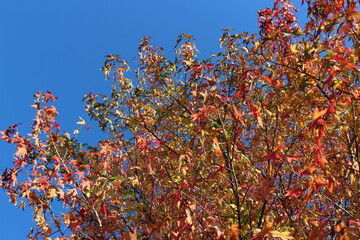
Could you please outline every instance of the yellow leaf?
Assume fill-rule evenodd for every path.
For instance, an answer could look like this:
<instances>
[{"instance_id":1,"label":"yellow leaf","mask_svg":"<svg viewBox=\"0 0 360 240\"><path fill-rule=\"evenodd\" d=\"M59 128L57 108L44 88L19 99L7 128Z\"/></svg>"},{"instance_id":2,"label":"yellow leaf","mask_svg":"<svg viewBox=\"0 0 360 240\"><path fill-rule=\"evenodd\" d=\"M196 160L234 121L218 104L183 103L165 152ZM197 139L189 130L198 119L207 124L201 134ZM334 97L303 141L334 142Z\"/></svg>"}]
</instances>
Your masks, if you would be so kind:
<instances>
[{"instance_id":1,"label":"yellow leaf","mask_svg":"<svg viewBox=\"0 0 360 240\"><path fill-rule=\"evenodd\" d=\"M49 198L53 198L57 197L56 189L54 188L50 188L48 191L48 196Z\"/></svg>"},{"instance_id":2,"label":"yellow leaf","mask_svg":"<svg viewBox=\"0 0 360 240\"><path fill-rule=\"evenodd\" d=\"M45 217L44 216L41 208L35 210L35 214L34 221L36 221L38 225L41 225L45 223L46 221Z\"/></svg>"},{"instance_id":3,"label":"yellow leaf","mask_svg":"<svg viewBox=\"0 0 360 240\"><path fill-rule=\"evenodd\" d=\"M292 54L295 54L299 52L296 48L296 46L297 45L293 44L290 46L290 50Z\"/></svg>"},{"instance_id":4,"label":"yellow leaf","mask_svg":"<svg viewBox=\"0 0 360 240\"><path fill-rule=\"evenodd\" d=\"M82 125L86 125L86 124L85 120L80 117L79 117L81 121L76 122L76 124Z\"/></svg>"},{"instance_id":5,"label":"yellow leaf","mask_svg":"<svg viewBox=\"0 0 360 240\"><path fill-rule=\"evenodd\" d=\"M353 17L358 20L360 20L360 12L357 12L353 14L352 17Z\"/></svg>"},{"instance_id":6,"label":"yellow leaf","mask_svg":"<svg viewBox=\"0 0 360 240\"><path fill-rule=\"evenodd\" d=\"M270 231L272 237L282 238L280 239L285 240L290 240L295 238L291 236L291 232L286 232L288 231L283 232L277 231Z\"/></svg>"}]
</instances>

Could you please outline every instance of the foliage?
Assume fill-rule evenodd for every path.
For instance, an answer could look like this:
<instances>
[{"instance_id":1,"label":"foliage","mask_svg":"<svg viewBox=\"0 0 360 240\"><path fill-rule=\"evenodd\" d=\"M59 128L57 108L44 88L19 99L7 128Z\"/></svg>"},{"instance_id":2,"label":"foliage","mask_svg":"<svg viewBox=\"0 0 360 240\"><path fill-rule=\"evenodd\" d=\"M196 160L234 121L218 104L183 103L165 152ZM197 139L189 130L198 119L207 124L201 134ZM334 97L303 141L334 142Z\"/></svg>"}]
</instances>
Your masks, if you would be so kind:
<instances>
[{"instance_id":1,"label":"foliage","mask_svg":"<svg viewBox=\"0 0 360 240\"><path fill-rule=\"evenodd\" d=\"M260 34L234 34L226 30L220 40L222 51L206 60L199 60L192 36L182 34L177 41L175 61L171 61L164 56L161 48L149 45L149 37L142 38L139 48L139 67L134 81L126 77L129 65L117 55L108 55L103 69L107 78L113 77L111 96L88 93L84 99L88 113L110 137L93 147L81 143L62 130L56 119L57 111L51 102L56 99L50 92L35 94L36 118L29 137L21 136L14 125L1 132L1 139L17 146L14 167L3 171L1 185L13 203L21 208L27 205L33 208L37 228L28 235L30 239L107 239L327 239L360 239L359 179L360 147L360 90L359 86L360 26L359 0L302 0L308 11L308 22L301 29L295 14L297 10L289 0L276 0L273 8L259 11ZM78 124L87 125L82 119Z\"/></svg>"}]
</instances>

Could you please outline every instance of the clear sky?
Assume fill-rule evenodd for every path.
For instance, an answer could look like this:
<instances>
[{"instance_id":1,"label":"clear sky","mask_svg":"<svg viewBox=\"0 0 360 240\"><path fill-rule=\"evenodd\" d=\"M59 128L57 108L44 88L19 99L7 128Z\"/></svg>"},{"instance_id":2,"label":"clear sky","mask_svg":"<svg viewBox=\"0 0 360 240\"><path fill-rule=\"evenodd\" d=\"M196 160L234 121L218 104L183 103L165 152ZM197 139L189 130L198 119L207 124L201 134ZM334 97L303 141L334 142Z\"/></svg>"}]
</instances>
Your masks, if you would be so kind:
<instances>
[{"instance_id":1,"label":"clear sky","mask_svg":"<svg viewBox=\"0 0 360 240\"><path fill-rule=\"evenodd\" d=\"M98 71L104 62L106 54L119 54L124 60L131 60L136 56L139 39L145 36L152 36L151 44L163 47L171 57L178 34L185 33L195 36L197 46L201 53L200 57L206 58L210 53L219 51L219 39L222 33L221 29L229 27L241 32L257 33L257 11L262 8L272 7L272 0L224 0L220 1L216 0L98 0L0 0L0 7L0 117L0 131L15 123L24 123L20 130L27 131L35 112L29 107L33 102L33 94L39 90L50 91L60 99L55 103L59 113L60 126L71 133L77 127L76 123L80 116L84 117L82 97L89 92L107 94L112 81L105 81L103 72ZM13 240L24 239L33 223L31 212L18 210L8 203L6 195L0 191L0 239ZM0 142L0 171L11 165L14 147ZM99 131L95 129L82 139L94 144L101 137Z\"/></svg>"}]
</instances>

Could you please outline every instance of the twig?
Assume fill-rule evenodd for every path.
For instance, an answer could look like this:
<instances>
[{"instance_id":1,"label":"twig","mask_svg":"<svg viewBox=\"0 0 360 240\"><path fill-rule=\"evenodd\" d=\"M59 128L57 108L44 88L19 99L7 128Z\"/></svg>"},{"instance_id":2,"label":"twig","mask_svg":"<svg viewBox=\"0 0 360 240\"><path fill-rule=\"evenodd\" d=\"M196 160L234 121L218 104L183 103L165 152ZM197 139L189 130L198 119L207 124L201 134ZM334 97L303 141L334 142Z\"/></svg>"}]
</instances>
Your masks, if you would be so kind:
<instances>
[{"instance_id":1,"label":"twig","mask_svg":"<svg viewBox=\"0 0 360 240\"><path fill-rule=\"evenodd\" d=\"M327 199L329 201L335 206L343 211L347 214L354 219L357 219L353 216L355 215L353 215L341 206L336 203L324 194L321 192L319 192L320 194L321 195Z\"/></svg>"}]
</instances>

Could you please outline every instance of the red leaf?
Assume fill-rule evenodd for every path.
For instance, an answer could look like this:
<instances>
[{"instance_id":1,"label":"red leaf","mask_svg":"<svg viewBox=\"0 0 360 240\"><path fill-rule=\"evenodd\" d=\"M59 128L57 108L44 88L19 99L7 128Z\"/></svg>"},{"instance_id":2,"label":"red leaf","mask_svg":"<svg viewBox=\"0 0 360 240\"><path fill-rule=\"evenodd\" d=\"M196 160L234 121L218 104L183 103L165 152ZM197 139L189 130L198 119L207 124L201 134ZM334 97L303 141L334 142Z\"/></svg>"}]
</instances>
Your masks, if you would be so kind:
<instances>
[{"instance_id":1,"label":"red leaf","mask_svg":"<svg viewBox=\"0 0 360 240\"><path fill-rule=\"evenodd\" d=\"M44 107L45 112L49 115L54 115L58 114L58 113L55 106L50 106L52 107Z\"/></svg>"},{"instance_id":2,"label":"red leaf","mask_svg":"<svg viewBox=\"0 0 360 240\"><path fill-rule=\"evenodd\" d=\"M283 143L282 141L274 150L272 153L268 153L265 157L265 160L273 159L276 160L281 160L281 158L279 154L277 153L282 149L286 147L282 145Z\"/></svg>"},{"instance_id":3,"label":"red leaf","mask_svg":"<svg viewBox=\"0 0 360 240\"><path fill-rule=\"evenodd\" d=\"M251 110L251 115L252 113L255 117L258 123L262 128L263 126L262 118L260 116L260 110L256 105L249 101L250 108Z\"/></svg>"},{"instance_id":4,"label":"red leaf","mask_svg":"<svg viewBox=\"0 0 360 240\"><path fill-rule=\"evenodd\" d=\"M103 215L106 216L107 215L107 211L105 203L101 203L101 210L100 210Z\"/></svg>"},{"instance_id":5,"label":"red leaf","mask_svg":"<svg viewBox=\"0 0 360 240\"><path fill-rule=\"evenodd\" d=\"M185 181L184 181L180 188L177 192L175 196L177 200L181 201L179 200L181 200L180 195L182 191L183 190L187 187L188 187L189 184Z\"/></svg>"},{"instance_id":6,"label":"red leaf","mask_svg":"<svg viewBox=\"0 0 360 240\"><path fill-rule=\"evenodd\" d=\"M359 228L360 228L360 222L359 221L349 220L349 225L354 225Z\"/></svg>"},{"instance_id":7,"label":"red leaf","mask_svg":"<svg viewBox=\"0 0 360 240\"><path fill-rule=\"evenodd\" d=\"M80 184L82 190L89 189L91 187L92 183L92 181L86 178L83 178L82 182Z\"/></svg>"},{"instance_id":8,"label":"red leaf","mask_svg":"<svg viewBox=\"0 0 360 240\"><path fill-rule=\"evenodd\" d=\"M267 76L266 75L262 75L262 76L268 83L272 84L272 80Z\"/></svg>"},{"instance_id":9,"label":"red leaf","mask_svg":"<svg viewBox=\"0 0 360 240\"><path fill-rule=\"evenodd\" d=\"M195 65L189 69L186 73L194 71L194 72L198 72L202 70L204 68L208 68L216 66L212 64L209 64L203 65L197 64Z\"/></svg>"},{"instance_id":10,"label":"red leaf","mask_svg":"<svg viewBox=\"0 0 360 240\"><path fill-rule=\"evenodd\" d=\"M302 194L304 190L301 188L297 188L292 190L287 190L285 195L284 195L285 197L292 196L296 197L297 198Z\"/></svg>"},{"instance_id":11,"label":"red leaf","mask_svg":"<svg viewBox=\"0 0 360 240\"><path fill-rule=\"evenodd\" d=\"M245 124L242 118L242 113L239 111L238 110L235 106L234 104L233 107L235 114L235 119L244 126L245 126Z\"/></svg>"},{"instance_id":12,"label":"red leaf","mask_svg":"<svg viewBox=\"0 0 360 240\"><path fill-rule=\"evenodd\" d=\"M45 93L43 93L45 103L46 102L50 102L54 100L59 99L57 97L53 96L54 95L50 92L48 91Z\"/></svg>"},{"instance_id":13,"label":"red leaf","mask_svg":"<svg viewBox=\"0 0 360 240\"><path fill-rule=\"evenodd\" d=\"M78 175L78 179L83 179L85 176L85 172L79 171L77 171L74 173Z\"/></svg>"},{"instance_id":14,"label":"red leaf","mask_svg":"<svg viewBox=\"0 0 360 240\"><path fill-rule=\"evenodd\" d=\"M330 104L329 106L326 110L326 112L325 117L326 117L331 114L334 113L336 113L336 111L335 107L337 102L336 99L335 100L332 96L330 99Z\"/></svg>"},{"instance_id":15,"label":"red leaf","mask_svg":"<svg viewBox=\"0 0 360 240\"><path fill-rule=\"evenodd\" d=\"M225 167L227 166L223 165L222 166L218 168L218 169L210 174L207 178L210 179L214 178L218 173L223 171L227 168Z\"/></svg>"}]
</instances>

